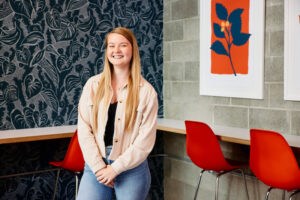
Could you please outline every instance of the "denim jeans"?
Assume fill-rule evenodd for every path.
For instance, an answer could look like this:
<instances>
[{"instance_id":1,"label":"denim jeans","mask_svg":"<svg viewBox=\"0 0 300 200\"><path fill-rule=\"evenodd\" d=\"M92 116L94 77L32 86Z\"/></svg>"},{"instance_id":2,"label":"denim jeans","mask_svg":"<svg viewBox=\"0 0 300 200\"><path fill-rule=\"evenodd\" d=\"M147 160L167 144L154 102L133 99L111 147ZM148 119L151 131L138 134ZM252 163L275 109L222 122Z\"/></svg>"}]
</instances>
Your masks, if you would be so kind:
<instances>
[{"instance_id":1,"label":"denim jeans","mask_svg":"<svg viewBox=\"0 0 300 200\"><path fill-rule=\"evenodd\" d=\"M145 200L149 191L151 182L151 177L149 169L147 159L138 166L132 169L125 171L117 176L114 182L114 188L111 188L102 184L97 181L97 177L95 175L91 170L87 164L85 164L84 172L80 183L78 195L77 200L112 200L113 190L115 190L117 200ZM111 146L106 148L107 159L111 150ZM110 164L114 161L103 158L106 164Z\"/></svg>"}]
</instances>

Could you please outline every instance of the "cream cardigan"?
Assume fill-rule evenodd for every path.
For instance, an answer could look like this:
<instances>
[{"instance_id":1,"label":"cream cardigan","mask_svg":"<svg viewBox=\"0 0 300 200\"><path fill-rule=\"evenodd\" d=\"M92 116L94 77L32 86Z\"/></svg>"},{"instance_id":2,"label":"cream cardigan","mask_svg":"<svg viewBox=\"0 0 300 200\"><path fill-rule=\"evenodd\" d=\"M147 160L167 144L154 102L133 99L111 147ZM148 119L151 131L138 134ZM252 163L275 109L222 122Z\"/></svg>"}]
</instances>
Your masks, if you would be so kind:
<instances>
[{"instance_id":1,"label":"cream cardigan","mask_svg":"<svg viewBox=\"0 0 300 200\"><path fill-rule=\"evenodd\" d=\"M113 147L110 155L108 159L114 160L112 167L115 171L118 174L137 166L145 160L151 151L154 145L156 136L157 116L158 107L157 94L152 86L143 78L141 78L140 88L139 103L134 127L131 132L125 131L125 109L127 93L127 84L121 89L118 101L118 104L115 117L115 125L113 141ZM94 173L106 166L102 158L106 156L105 151L104 136L105 128L107 121L107 114L108 108L103 111L103 99L99 105L98 129L97 133L93 133L93 117L92 112L93 104L92 100L95 94L101 75L101 73L90 78L85 85L82 92L78 108L78 137L85 161L87 163ZM101 112L106 112L105 119L102 119Z\"/></svg>"}]
</instances>

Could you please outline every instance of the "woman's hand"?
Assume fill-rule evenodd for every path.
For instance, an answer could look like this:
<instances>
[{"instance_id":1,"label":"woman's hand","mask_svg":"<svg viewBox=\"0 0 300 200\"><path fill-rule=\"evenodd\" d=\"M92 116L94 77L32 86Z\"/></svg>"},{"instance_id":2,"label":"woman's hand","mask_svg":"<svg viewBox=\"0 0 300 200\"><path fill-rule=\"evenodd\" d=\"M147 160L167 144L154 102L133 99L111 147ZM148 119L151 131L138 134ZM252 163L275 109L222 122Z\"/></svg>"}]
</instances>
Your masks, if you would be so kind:
<instances>
[{"instance_id":1,"label":"woman's hand","mask_svg":"<svg viewBox=\"0 0 300 200\"><path fill-rule=\"evenodd\" d=\"M117 174L111 166L112 165L107 165L106 167L101 169L96 172L97 180L101 183L109 187L114 187L114 182L112 181L116 178Z\"/></svg>"}]
</instances>

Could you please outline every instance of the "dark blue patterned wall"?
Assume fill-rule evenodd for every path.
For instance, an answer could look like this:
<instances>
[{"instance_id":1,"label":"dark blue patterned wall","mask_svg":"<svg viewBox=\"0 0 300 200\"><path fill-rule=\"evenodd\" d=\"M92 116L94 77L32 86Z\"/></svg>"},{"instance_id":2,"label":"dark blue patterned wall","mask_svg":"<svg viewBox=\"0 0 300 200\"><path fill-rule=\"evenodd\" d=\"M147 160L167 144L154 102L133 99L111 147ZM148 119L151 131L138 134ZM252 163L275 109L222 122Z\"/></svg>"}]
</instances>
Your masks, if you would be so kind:
<instances>
[{"instance_id":1,"label":"dark blue patterned wall","mask_svg":"<svg viewBox=\"0 0 300 200\"><path fill-rule=\"evenodd\" d=\"M83 85L89 77L102 71L105 34L115 27L122 26L131 29L136 36L140 49L143 76L154 86L159 96L159 116L162 117L163 113L162 89L163 83L162 71L163 61L163 0L5 0L0 2L0 130L77 124L77 106Z\"/></svg>"},{"instance_id":2,"label":"dark blue patterned wall","mask_svg":"<svg viewBox=\"0 0 300 200\"><path fill-rule=\"evenodd\" d=\"M77 123L77 105L83 86L89 77L102 71L105 34L115 27L122 26L130 29L134 32L139 44L142 66L142 74L155 88L159 97L159 117L163 116L163 98L162 94L163 80L163 0L0 0L0 130L18 129L38 127L71 125ZM48 163L49 161L63 159L70 139L63 139L59 140L53 140L0 145L0 199L7 200L22 199L52 199L56 173ZM162 169L162 158L150 157L149 161L152 177L152 185L149 195L150 199L163 199ZM56 199L74 199L75 181L71 173L62 170L56 195ZM7 177L7 175L19 173L35 172L42 170L46 172L15 177ZM162 144L160 135L154 152L161 152Z\"/></svg>"}]
</instances>

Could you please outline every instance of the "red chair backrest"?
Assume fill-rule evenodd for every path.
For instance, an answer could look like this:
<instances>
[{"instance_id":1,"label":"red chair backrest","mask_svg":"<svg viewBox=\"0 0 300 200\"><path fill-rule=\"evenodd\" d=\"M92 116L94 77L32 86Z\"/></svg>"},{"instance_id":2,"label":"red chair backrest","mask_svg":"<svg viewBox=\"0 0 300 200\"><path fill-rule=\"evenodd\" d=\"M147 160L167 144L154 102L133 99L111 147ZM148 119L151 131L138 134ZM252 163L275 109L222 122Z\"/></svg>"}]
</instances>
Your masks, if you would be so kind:
<instances>
[{"instance_id":1,"label":"red chair backrest","mask_svg":"<svg viewBox=\"0 0 300 200\"><path fill-rule=\"evenodd\" d=\"M185 121L186 131L186 144L187 154L196 165L203 169L217 171L217 172L231 168L231 167L226 161L222 152L216 136L213 132L211 128L206 124L201 122L189 121Z\"/></svg>"},{"instance_id":2,"label":"red chair backrest","mask_svg":"<svg viewBox=\"0 0 300 200\"><path fill-rule=\"evenodd\" d=\"M84 160L83 155L81 149L79 145L78 139L77 130L76 130L71 140L66 154L61 167L72 171L78 172L83 171L84 167Z\"/></svg>"},{"instance_id":3,"label":"red chair backrest","mask_svg":"<svg viewBox=\"0 0 300 200\"><path fill-rule=\"evenodd\" d=\"M296 159L290 147L286 141L283 136L276 132L263 130L251 129L250 132L250 168L257 178L267 185L274 187L283 189L290 190L294 188L296 184L300 185L299 167L297 163Z\"/></svg>"}]
</instances>

